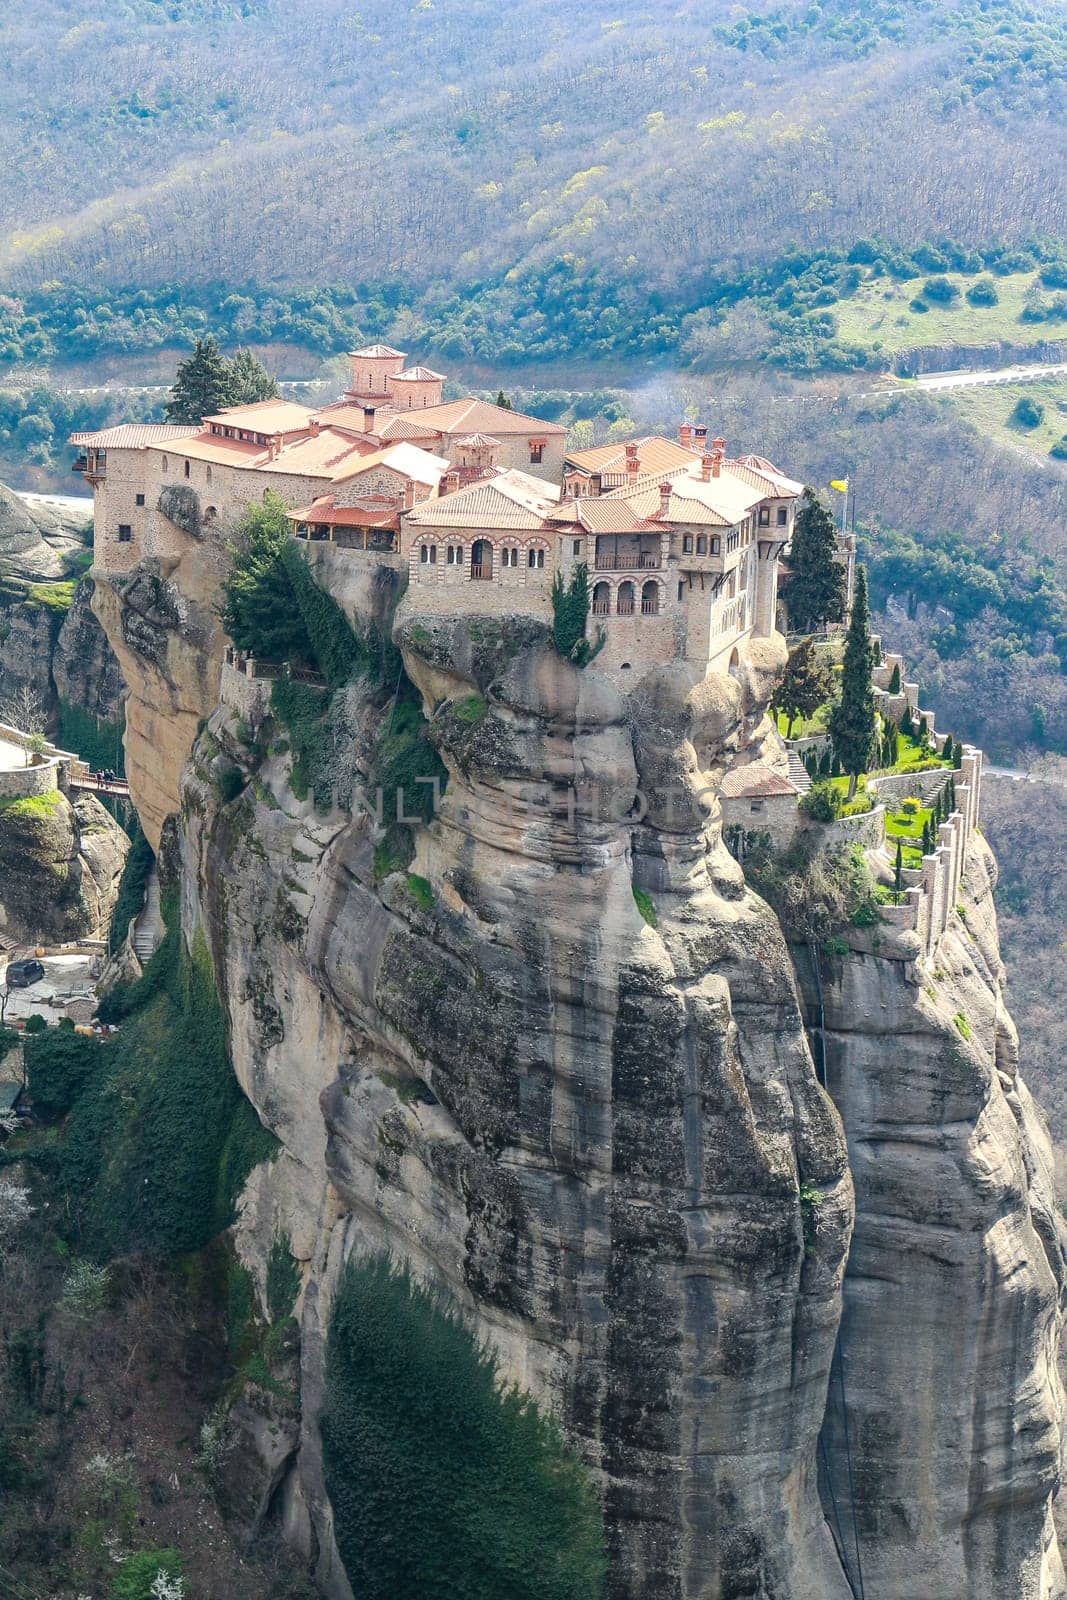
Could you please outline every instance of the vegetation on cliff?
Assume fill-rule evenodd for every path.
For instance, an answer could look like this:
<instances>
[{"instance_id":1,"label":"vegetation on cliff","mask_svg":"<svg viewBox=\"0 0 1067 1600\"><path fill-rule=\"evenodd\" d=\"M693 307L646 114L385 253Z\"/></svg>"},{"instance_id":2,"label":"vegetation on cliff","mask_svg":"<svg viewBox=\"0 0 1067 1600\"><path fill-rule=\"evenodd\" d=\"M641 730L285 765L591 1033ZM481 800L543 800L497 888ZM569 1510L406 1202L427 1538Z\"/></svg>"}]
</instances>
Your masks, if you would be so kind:
<instances>
[{"instance_id":1,"label":"vegetation on cliff","mask_svg":"<svg viewBox=\"0 0 1067 1600\"><path fill-rule=\"evenodd\" d=\"M202 937L188 951L183 944L176 901L172 896L166 908L167 934L138 983L110 995L100 1008L104 1020L121 1020L121 1031L106 1044L65 1031L49 1030L26 1042L30 1091L52 1117L65 1117L58 1138L39 1141L28 1157L52 1178L62 1232L85 1254L100 1261L141 1249L161 1256L198 1249L232 1220L234 1202L250 1170L276 1147L237 1084L227 1052L225 1021Z\"/></svg>"},{"instance_id":2,"label":"vegetation on cliff","mask_svg":"<svg viewBox=\"0 0 1067 1600\"><path fill-rule=\"evenodd\" d=\"M492 1353L478 1344L458 1312L383 1257L348 1262L338 1287L328 1336L325 1397L321 1422L325 1468L338 1546L352 1588L365 1600L421 1600L430 1593L457 1600L594 1600L603 1593L604 1559L600 1509L588 1473L566 1446L557 1427L526 1394L504 1383Z\"/></svg>"}]
</instances>

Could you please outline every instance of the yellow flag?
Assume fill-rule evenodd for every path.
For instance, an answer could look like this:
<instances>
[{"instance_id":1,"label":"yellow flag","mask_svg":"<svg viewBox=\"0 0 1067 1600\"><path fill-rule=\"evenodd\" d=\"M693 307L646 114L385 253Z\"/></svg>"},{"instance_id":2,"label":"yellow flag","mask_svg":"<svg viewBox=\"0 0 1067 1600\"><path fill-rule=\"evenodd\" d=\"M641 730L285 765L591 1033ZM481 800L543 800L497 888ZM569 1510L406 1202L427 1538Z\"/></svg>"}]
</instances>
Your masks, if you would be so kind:
<instances>
[{"instance_id":1,"label":"yellow flag","mask_svg":"<svg viewBox=\"0 0 1067 1600\"><path fill-rule=\"evenodd\" d=\"M848 486L848 479L841 480L832 480L829 486L833 489L842 492L847 492Z\"/></svg>"}]
</instances>

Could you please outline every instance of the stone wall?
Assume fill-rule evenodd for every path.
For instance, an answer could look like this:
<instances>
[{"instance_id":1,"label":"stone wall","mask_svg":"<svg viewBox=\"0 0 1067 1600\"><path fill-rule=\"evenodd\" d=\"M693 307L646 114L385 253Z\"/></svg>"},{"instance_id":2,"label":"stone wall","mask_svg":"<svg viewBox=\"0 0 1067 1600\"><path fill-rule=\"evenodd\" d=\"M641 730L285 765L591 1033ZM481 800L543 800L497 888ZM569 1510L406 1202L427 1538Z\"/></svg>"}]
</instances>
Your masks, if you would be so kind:
<instances>
[{"instance_id":1,"label":"stone wall","mask_svg":"<svg viewBox=\"0 0 1067 1600\"><path fill-rule=\"evenodd\" d=\"M8 770L0 770L0 799L9 800L38 796L58 789L59 763L48 759L38 763Z\"/></svg>"}]
</instances>

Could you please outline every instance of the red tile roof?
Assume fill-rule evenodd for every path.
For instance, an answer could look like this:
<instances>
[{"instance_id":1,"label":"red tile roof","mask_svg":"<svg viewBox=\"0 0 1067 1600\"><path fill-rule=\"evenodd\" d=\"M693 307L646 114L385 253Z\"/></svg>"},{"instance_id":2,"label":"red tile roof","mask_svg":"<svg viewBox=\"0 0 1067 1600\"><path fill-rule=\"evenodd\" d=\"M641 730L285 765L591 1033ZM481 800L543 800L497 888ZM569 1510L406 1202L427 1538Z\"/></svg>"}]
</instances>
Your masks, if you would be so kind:
<instances>
[{"instance_id":1,"label":"red tile roof","mask_svg":"<svg viewBox=\"0 0 1067 1600\"><path fill-rule=\"evenodd\" d=\"M796 784L761 762L753 762L731 769L724 776L721 783L721 793L728 798L758 798L789 795L796 796L801 792Z\"/></svg>"}]
</instances>

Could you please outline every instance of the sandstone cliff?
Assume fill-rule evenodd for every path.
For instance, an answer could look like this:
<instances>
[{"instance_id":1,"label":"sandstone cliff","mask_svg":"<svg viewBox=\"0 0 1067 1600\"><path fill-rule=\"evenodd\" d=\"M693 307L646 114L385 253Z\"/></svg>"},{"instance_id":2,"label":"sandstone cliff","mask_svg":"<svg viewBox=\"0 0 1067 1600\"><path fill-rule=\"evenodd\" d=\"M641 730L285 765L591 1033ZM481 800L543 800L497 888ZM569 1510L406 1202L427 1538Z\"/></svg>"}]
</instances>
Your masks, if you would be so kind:
<instances>
[{"instance_id":1,"label":"sandstone cliff","mask_svg":"<svg viewBox=\"0 0 1067 1600\"><path fill-rule=\"evenodd\" d=\"M976 846L956 920L930 964L902 936L847 929L833 956L794 945L721 844L716 786L740 750L779 759L765 711L777 653L752 653L738 680L659 672L625 702L597 676L560 662L538 625L426 619L404 626L396 631L449 775L447 792L408 869L388 871L368 817L295 798L290 753L263 701L215 709L185 772L181 796L182 892L186 929L204 928L228 1015L235 1071L282 1151L247 1187L238 1246L263 1286L271 1241L284 1229L302 1266L300 1421L239 1409L244 1512L253 1522L271 1506L331 1597L351 1594L334 1545L318 1428L331 1300L346 1256L382 1248L451 1291L512 1376L559 1415L604 1491L613 1600L841 1600L864 1591L891 1600L992 1596L1039 1600L1066 1592L1049 1515L1058 1472L1061 1399L1055 1374L1064 1272L1044 1131L1021 1082L1001 993L987 853ZM184 743L213 697L217 640L203 596L189 600L175 575L142 571L95 602L131 681L130 774L149 829L173 806ZM346 763L369 776L390 693L354 687L345 697ZM820 1086L804 1024L816 1039L829 1093Z\"/></svg>"},{"instance_id":2,"label":"sandstone cliff","mask_svg":"<svg viewBox=\"0 0 1067 1600\"><path fill-rule=\"evenodd\" d=\"M0 805L0 931L18 943L41 940L52 944L80 938L107 939L129 841L124 831L91 794L72 801L58 791L48 794Z\"/></svg>"}]
</instances>

